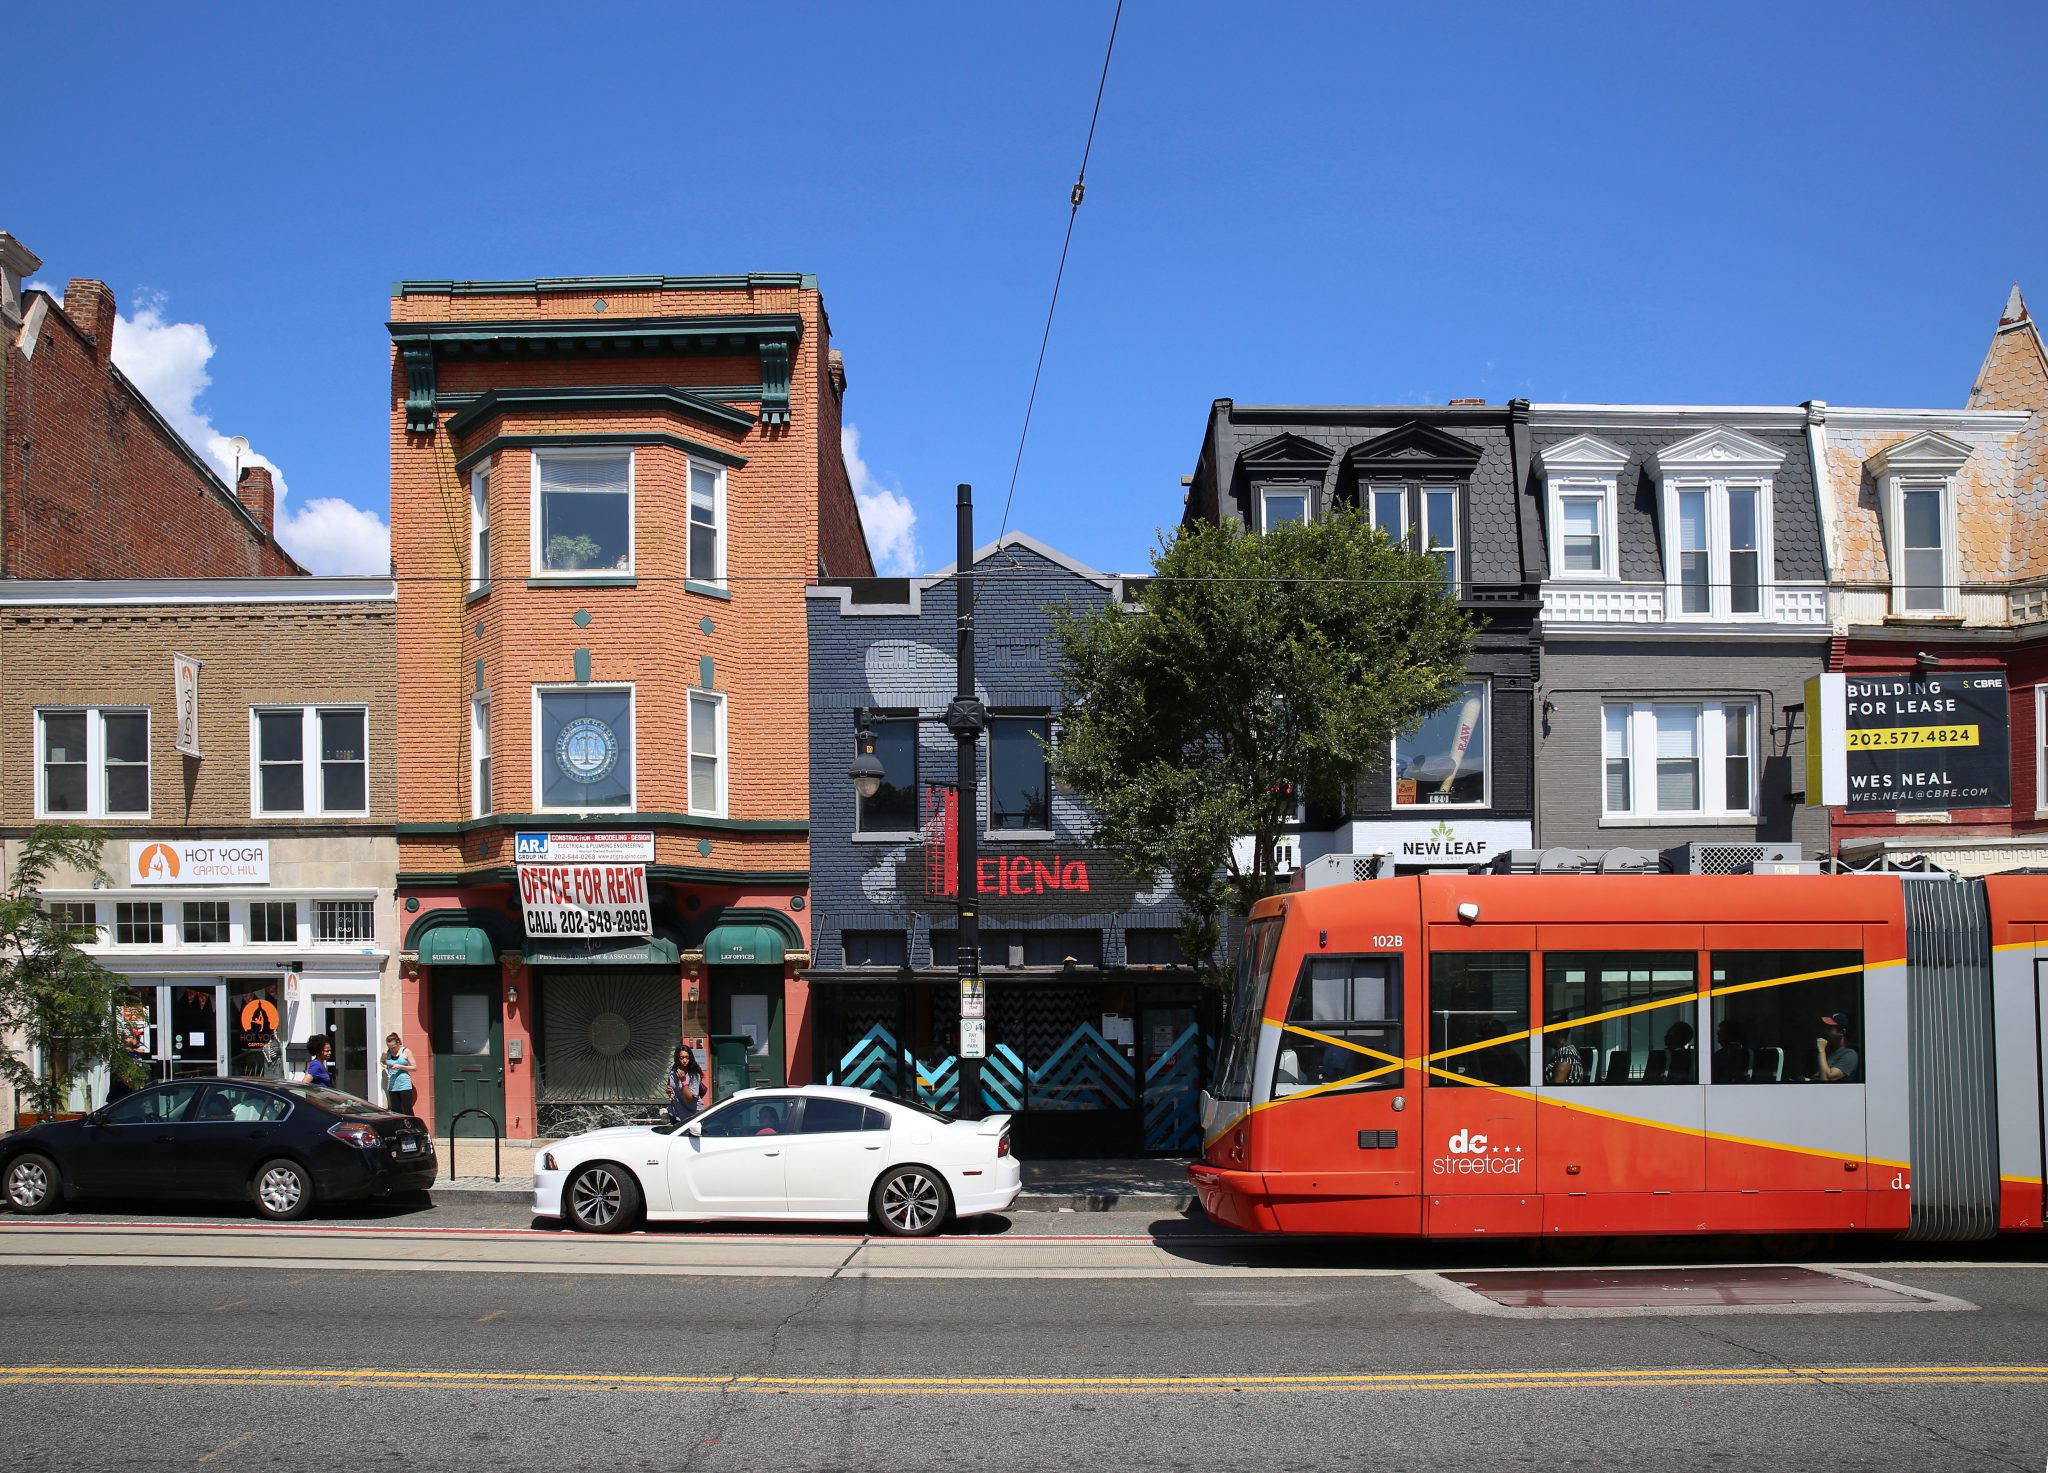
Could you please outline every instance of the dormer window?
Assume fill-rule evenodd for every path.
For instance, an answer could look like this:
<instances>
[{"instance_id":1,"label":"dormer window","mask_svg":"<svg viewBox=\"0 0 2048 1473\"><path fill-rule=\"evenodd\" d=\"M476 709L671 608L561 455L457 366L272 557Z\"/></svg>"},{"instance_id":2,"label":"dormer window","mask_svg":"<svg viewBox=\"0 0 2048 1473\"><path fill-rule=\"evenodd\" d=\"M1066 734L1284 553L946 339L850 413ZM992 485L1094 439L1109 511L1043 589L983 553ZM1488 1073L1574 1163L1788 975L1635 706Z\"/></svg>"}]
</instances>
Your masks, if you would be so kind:
<instances>
[{"instance_id":1,"label":"dormer window","mask_svg":"<svg viewBox=\"0 0 2048 1473\"><path fill-rule=\"evenodd\" d=\"M1329 447L1290 433L1278 435L1244 451L1238 461L1244 519L1252 529L1263 532L1284 525L1305 525L1312 519L1316 493L1324 484L1334 451Z\"/></svg>"},{"instance_id":2,"label":"dormer window","mask_svg":"<svg viewBox=\"0 0 2048 1473\"><path fill-rule=\"evenodd\" d=\"M1869 466L1881 483L1886 541L1890 549L1893 615L1935 617L1956 614L1960 608L1955 489L1956 476L1971 452L1968 444L1937 432L1926 432L1896 444L1871 458Z\"/></svg>"},{"instance_id":3,"label":"dormer window","mask_svg":"<svg viewBox=\"0 0 2048 1473\"><path fill-rule=\"evenodd\" d=\"M1369 490L1369 514L1372 526L1396 541L1435 558L1443 570L1446 583L1454 592L1459 584L1458 485L1412 483L1374 483Z\"/></svg>"},{"instance_id":4,"label":"dormer window","mask_svg":"<svg viewBox=\"0 0 2048 1473\"><path fill-rule=\"evenodd\" d=\"M1309 519L1309 489L1304 485L1267 485L1260 489L1260 530L1269 531L1281 525L1305 525Z\"/></svg>"},{"instance_id":5,"label":"dormer window","mask_svg":"<svg viewBox=\"0 0 2048 1473\"><path fill-rule=\"evenodd\" d=\"M1672 619L1721 620L1762 618L1766 612L1771 563L1771 513L1773 480L1785 452L1724 427L1716 427L1656 453L1651 466L1661 486L1667 614Z\"/></svg>"},{"instance_id":6,"label":"dormer window","mask_svg":"<svg viewBox=\"0 0 2048 1473\"><path fill-rule=\"evenodd\" d=\"M1471 573L1466 566L1462 498L1481 457L1480 447L1431 424L1412 421L1353 448L1345 456L1340 483L1340 500L1353 494L1373 527L1413 550L1432 556L1439 564L1449 590L1456 596Z\"/></svg>"},{"instance_id":7,"label":"dormer window","mask_svg":"<svg viewBox=\"0 0 2048 1473\"><path fill-rule=\"evenodd\" d=\"M1545 478L1550 575L1557 579L1613 580L1618 577L1615 541L1617 490L1620 474L1629 459L1627 453L1590 435L1581 435L1539 452L1539 466Z\"/></svg>"}]
</instances>

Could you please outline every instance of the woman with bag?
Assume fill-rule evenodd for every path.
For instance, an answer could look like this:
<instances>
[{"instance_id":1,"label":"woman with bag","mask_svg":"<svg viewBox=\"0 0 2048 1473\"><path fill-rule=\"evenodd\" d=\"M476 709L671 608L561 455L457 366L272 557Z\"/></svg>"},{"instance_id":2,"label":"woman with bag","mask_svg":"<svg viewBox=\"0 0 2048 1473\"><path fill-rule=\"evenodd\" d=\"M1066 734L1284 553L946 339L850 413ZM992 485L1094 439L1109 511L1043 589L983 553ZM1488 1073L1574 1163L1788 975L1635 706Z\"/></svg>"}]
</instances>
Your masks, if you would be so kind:
<instances>
[{"instance_id":1,"label":"woman with bag","mask_svg":"<svg viewBox=\"0 0 2048 1473\"><path fill-rule=\"evenodd\" d=\"M386 1039L386 1050L380 1059L389 1106L393 1111L412 1116L416 1092L412 1079L412 1072L415 1067L413 1058L397 1032L391 1032Z\"/></svg>"},{"instance_id":2,"label":"woman with bag","mask_svg":"<svg viewBox=\"0 0 2048 1473\"><path fill-rule=\"evenodd\" d=\"M667 1113L678 1124L686 1123L703 1108L705 1093L705 1083L702 1070L688 1046L680 1043L675 1050L667 1077L668 1100Z\"/></svg>"}]
</instances>

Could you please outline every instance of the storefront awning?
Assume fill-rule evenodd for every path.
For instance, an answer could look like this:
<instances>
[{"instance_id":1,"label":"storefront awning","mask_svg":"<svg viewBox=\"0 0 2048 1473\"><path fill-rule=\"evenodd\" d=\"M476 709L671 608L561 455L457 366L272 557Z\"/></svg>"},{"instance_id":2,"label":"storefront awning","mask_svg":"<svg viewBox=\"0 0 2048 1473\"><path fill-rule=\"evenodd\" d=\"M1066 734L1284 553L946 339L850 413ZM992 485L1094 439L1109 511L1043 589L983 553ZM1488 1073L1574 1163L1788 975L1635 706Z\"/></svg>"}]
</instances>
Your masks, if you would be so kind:
<instances>
[{"instance_id":1,"label":"storefront awning","mask_svg":"<svg viewBox=\"0 0 2048 1473\"><path fill-rule=\"evenodd\" d=\"M706 964L782 964L786 944L782 933L770 925L735 922L715 926L705 938L703 948Z\"/></svg>"},{"instance_id":2,"label":"storefront awning","mask_svg":"<svg viewBox=\"0 0 2048 1473\"><path fill-rule=\"evenodd\" d=\"M676 942L667 937L588 940L531 940L524 959L528 965L592 966L673 965L679 963L680 955Z\"/></svg>"},{"instance_id":3,"label":"storefront awning","mask_svg":"<svg viewBox=\"0 0 2048 1473\"><path fill-rule=\"evenodd\" d=\"M418 949L420 963L424 965L465 965L494 966L497 960L496 950L489 936L480 928L472 926L444 926L436 927L421 938Z\"/></svg>"}]
</instances>

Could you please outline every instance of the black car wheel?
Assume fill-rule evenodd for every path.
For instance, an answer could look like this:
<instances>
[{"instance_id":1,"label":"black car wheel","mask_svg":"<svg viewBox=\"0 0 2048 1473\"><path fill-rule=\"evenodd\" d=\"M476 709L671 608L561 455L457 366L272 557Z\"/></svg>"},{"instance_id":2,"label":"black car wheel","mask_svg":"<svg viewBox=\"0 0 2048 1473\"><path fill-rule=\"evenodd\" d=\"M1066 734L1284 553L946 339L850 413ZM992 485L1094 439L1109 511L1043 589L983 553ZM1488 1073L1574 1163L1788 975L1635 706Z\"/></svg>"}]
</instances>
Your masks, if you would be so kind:
<instances>
[{"instance_id":1,"label":"black car wheel","mask_svg":"<svg viewBox=\"0 0 2048 1473\"><path fill-rule=\"evenodd\" d=\"M584 1167L573 1176L565 1189L564 1203L568 1220L577 1229L599 1233L619 1233L631 1227L639 1218L642 1205L641 1193L636 1180L624 1169L609 1163L598 1163Z\"/></svg>"},{"instance_id":2,"label":"black car wheel","mask_svg":"<svg viewBox=\"0 0 2048 1473\"><path fill-rule=\"evenodd\" d=\"M5 1194L9 1205L18 1213L39 1214L55 1211L62 1201L61 1178L58 1168L49 1157L28 1152L16 1158L7 1168L5 1174Z\"/></svg>"},{"instance_id":3,"label":"black car wheel","mask_svg":"<svg viewBox=\"0 0 2048 1473\"><path fill-rule=\"evenodd\" d=\"M252 1183L253 1200L258 1215L273 1221L287 1221L303 1217L312 1207L314 1198L313 1185L306 1168L287 1159L276 1159L258 1168Z\"/></svg>"},{"instance_id":4,"label":"black car wheel","mask_svg":"<svg viewBox=\"0 0 2048 1473\"><path fill-rule=\"evenodd\" d=\"M872 1215L885 1234L893 1236L928 1236L939 1232L950 1211L950 1193L938 1172L922 1166L903 1166L880 1178L873 1192L871 1203Z\"/></svg>"}]
</instances>

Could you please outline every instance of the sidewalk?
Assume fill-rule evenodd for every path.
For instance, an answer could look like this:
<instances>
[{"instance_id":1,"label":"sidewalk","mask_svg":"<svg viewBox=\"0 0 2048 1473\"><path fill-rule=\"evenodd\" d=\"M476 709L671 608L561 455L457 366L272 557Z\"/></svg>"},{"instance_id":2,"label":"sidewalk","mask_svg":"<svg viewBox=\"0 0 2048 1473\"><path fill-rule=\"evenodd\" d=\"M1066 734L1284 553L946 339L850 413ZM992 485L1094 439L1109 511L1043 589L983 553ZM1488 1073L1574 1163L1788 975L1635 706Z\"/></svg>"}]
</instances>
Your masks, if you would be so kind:
<instances>
[{"instance_id":1,"label":"sidewalk","mask_svg":"<svg viewBox=\"0 0 2048 1473\"><path fill-rule=\"evenodd\" d=\"M1023 1192L1011 1210L1015 1212L1139 1212L1171 1215L1185 1211L1195 1200L1183 1160L1143 1158L1092 1161L1050 1160L1023 1162ZM530 1175L532 1152L547 1142L505 1146L503 1180L494 1184L490 1176L490 1141L463 1138L459 1147L460 1178L443 1177L430 1191L436 1201L524 1203L531 1199ZM447 1141L436 1143L444 1174L448 1169Z\"/></svg>"}]
</instances>

